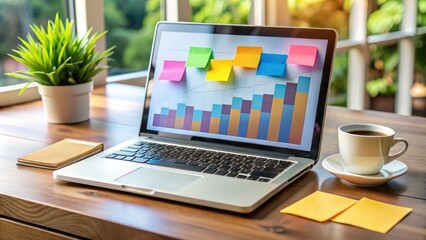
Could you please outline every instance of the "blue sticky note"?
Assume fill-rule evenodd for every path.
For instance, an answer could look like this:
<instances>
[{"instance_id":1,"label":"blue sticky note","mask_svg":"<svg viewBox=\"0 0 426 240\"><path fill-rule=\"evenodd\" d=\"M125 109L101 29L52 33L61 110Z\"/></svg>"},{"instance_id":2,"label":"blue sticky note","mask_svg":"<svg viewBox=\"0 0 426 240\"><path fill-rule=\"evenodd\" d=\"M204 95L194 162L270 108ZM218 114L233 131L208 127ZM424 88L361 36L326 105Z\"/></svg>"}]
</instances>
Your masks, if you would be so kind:
<instances>
[{"instance_id":1,"label":"blue sticky note","mask_svg":"<svg viewBox=\"0 0 426 240\"><path fill-rule=\"evenodd\" d=\"M287 55L280 54L276 54L262 53L261 56L258 68L256 74L257 75L263 75L268 76L281 77L285 74L286 66Z\"/></svg>"}]
</instances>

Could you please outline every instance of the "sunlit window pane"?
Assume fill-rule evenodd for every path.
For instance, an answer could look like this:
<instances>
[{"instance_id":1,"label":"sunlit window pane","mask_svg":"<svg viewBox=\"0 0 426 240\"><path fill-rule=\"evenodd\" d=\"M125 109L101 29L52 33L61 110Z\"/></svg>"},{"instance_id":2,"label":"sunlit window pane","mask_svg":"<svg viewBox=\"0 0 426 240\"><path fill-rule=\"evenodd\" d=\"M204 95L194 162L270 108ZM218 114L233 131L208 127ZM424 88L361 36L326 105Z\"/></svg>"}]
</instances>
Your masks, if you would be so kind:
<instances>
[{"instance_id":1,"label":"sunlit window pane","mask_svg":"<svg viewBox=\"0 0 426 240\"><path fill-rule=\"evenodd\" d=\"M148 67L153 35L156 23L161 20L161 0L128 0L124 1L116 0L104 0L105 27L108 31L107 36L107 43L108 47L115 45L116 47L115 52L110 63L112 67L109 72L109 75L113 75L137 71L146 70Z\"/></svg>"},{"instance_id":2,"label":"sunlit window pane","mask_svg":"<svg viewBox=\"0 0 426 240\"><path fill-rule=\"evenodd\" d=\"M397 90L398 65L399 61L399 55L397 45L395 45L380 47L372 44L370 47L371 60L367 78L366 89L368 95L370 99L370 109L375 110L391 112L394 112L395 102L395 94Z\"/></svg>"},{"instance_id":3,"label":"sunlit window pane","mask_svg":"<svg viewBox=\"0 0 426 240\"><path fill-rule=\"evenodd\" d=\"M400 25L402 21L404 9L404 5L402 0L374 0L369 2L369 13L367 25L368 34L373 35L386 33L398 31L400 29Z\"/></svg>"},{"instance_id":4,"label":"sunlit window pane","mask_svg":"<svg viewBox=\"0 0 426 240\"><path fill-rule=\"evenodd\" d=\"M57 11L61 17L65 17L65 10L64 1L38 0L0 0L0 86L7 86L25 82L26 81L5 76L4 73L24 69L24 66L6 55L12 53L12 49L16 49L19 43L18 37L26 38L29 31L29 25L34 23L36 24L45 26L48 20L54 18Z\"/></svg>"},{"instance_id":5,"label":"sunlit window pane","mask_svg":"<svg viewBox=\"0 0 426 240\"><path fill-rule=\"evenodd\" d=\"M251 0L190 0L189 2L191 7L192 15L192 21L196 22L215 23L226 23L243 24L247 24L251 8Z\"/></svg>"},{"instance_id":6,"label":"sunlit window pane","mask_svg":"<svg viewBox=\"0 0 426 240\"><path fill-rule=\"evenodd\" d=\"M352 0L338 0L334 1L324 0L288 0L289 7L291 16L290 20L292 26L305 27L326 27L335 29L338 33L339 39L348 39L349 18L349 14Z\"/></svg>"},{"instance_id":7,"label":"sunlit window pane","mask_svg":"<svg viewBox=\"0 0 426 240\"><path fill-rule=\"evenodd\" d=\"M329 100L330 105L346 107L347 103L347 83L348 75L347 77L348 71L348 53L340 53L335 56L332 78L331 81Z\"/></svg>"}]
</instances>

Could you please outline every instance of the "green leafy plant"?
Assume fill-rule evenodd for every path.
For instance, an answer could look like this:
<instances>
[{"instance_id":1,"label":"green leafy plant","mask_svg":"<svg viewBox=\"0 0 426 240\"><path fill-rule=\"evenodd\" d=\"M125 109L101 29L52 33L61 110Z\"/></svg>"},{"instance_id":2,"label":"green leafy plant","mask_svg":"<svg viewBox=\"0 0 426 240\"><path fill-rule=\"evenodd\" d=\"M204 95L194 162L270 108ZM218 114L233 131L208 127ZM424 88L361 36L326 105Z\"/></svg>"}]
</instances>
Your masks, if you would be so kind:
<instances>
[{"instance_id":1,"label":"green leafy plant","mask_svg":"<svg viewBox=\"0 0 426 240\"><path fill-rule=\"evenodd\" d=\"M99 66L102 61L107 59L113 52L114 46L102 52L95 52L96 43L106 32L91 34L92 28L82 37L74 37L72 32L73 22L66 19L65 26L57 14L54 21L48 21L46 29L42 26L30 25L31 30L35 36L34 38L29 32L26 40L19 38L21 43L16 50L12 51L17 55L7 54L12 58L26 66L28 69L10 73L6 73L6 75L22 79L29 81L20 92L21 95L30 83L35 82L42 85L58 86L79 84L89 82L97 74L107 69L109 65Z\"/></svg>"},{"instance_id":2,"label":"green leafy plant","mask_svg":"<svg viewBox=\"0 0 426 240\"><path fill-rule=\"evenodd\" d=\"M380 94L388 96L394 95L396 93L397 89L397 85L393 82L389 81L384 78L380 78L368 81L366 85L366 89L368 93L371 97L375 97Z\"/></svg>"}]
</instances>

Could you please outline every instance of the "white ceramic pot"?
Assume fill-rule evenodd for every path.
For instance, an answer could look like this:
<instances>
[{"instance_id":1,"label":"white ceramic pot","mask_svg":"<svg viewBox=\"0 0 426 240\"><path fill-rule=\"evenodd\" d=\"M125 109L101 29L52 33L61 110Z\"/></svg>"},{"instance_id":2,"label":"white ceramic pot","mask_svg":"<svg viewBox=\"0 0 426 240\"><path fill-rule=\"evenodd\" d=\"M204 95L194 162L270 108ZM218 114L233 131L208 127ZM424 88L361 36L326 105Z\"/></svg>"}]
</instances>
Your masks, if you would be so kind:
<instances>
[{"instance_id":1,"label":"white ceramic pot","mask_svg":"<svg viewBox=\"0 0 426 240\"><path fill-rule=\"evenodd\" d=\"M76 85L58 86L47 86L39 85L38 88L39 92L42 97L43 104L47 117L48 123L65 124L87 121L90 117L90 93L93 88L93 81Z\"/></svg>"}]
</instances>

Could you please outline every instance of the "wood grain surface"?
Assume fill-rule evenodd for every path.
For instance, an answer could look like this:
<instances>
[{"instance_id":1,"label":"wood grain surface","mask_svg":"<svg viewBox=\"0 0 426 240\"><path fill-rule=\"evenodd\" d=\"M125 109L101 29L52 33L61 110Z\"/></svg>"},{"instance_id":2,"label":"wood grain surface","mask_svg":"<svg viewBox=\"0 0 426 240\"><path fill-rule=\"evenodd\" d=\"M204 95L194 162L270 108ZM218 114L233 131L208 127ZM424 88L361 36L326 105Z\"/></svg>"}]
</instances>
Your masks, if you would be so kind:
<instances>
[{"instance_id":1,"label":"wood grain surface","mask_svg":"<svg viewBox=\"0 0 426 240\"><path fill-rule=\"evenodd\" d=\"M17 240L15 239L24 240L42 239L45 240L74 240L78 238L75 238L38 228L18 222L6 219L0 218L0 239L5 240Z\"/></svg>"},{"instance_id":2,"label":"wood grain surface","mask_svg":"<svg viewBox=\"0 0 426 240\"><path fill-rule=\"evenodd\" d=\"M60 182L53 179L51 170L19 166L14 163L18 157L53 143L67 137L103 142L107 148L138 135L144 88L117 84L109 84L105 87L94 89L91 100L91 120L83 123L70 125L48 124L40 101L0 108L0 216L17 220L21 223L31 223L31 226L91 239L158 239L167 238L190 239L399 239L426 239L426 119L419 117L406 117L393 114L370 111L350 111L344 108L328 107L320 160L314 169L280 192L251 214L240 214L119 192L83 185ZM351 122L361 122L382 124L392 128L397 132L397 136L407 139L410 145L408 151L399 159L408 165L409 171L404 175L381 186L372 188L363 188L348 186L323 169L321 165L322 159L337 152L337 126ZM287 214L282 214L278 211L317 190L327 192L355 199L364 197L415 209L387 234L378 233L346 225L330 222L320 223Z\"/></svg>"}]
</instances>

